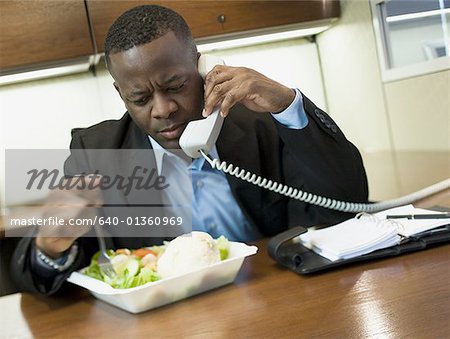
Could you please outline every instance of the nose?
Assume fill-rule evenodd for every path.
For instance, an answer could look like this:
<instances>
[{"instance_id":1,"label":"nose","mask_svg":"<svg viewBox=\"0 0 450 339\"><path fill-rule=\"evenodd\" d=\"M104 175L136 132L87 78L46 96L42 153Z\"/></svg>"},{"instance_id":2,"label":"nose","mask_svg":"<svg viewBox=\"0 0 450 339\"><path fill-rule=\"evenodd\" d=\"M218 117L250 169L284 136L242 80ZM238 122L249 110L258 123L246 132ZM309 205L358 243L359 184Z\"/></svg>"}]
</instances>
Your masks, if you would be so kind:
<instances>
[{"instance_id":1,"label":"nose","mask_svg":"<svg viewBox=\"0 0 450 339\"><path fill-rule=\"evenodd\" d=\"M164 93L159 93L154 95L153 101L152 114L153 118L161 119L165 119L169 118L170 115L177 110L177 105L175 101L168 95Z\"/></svg>"}]
</instances>

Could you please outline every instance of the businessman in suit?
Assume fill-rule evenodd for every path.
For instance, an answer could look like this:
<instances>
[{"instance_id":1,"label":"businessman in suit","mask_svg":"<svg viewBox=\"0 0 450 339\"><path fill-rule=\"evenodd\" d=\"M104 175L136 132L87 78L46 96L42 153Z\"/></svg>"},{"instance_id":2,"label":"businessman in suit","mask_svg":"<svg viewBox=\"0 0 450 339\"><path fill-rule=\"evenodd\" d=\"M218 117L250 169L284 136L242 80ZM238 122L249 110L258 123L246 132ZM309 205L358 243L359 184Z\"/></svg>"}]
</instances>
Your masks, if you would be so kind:
<instances>
[{"instance_id":1,"label":"businessman in suit","mask_svg":"<svg viewBox=\"0 0 450 339\"><path fill-rule=\"evenodd\" d=\"M149 153L148 162L171 181L184 170L192 174L192 228L216 235L224 234L232 240L249 241L274 235L292 226L336 223L352 216L290 199L212 169L203 158L191 160L170 151L179 149L179 139L188 122L207 116L218 106L225 120L219 137L210 155L273 180L310 192L341 200L361 202L367 201L368 192L366 176L359 152L345 137L333 120L299 91L282 85L251 69L216 65L203 81L197 69L198 52L187 24L176 12L160 6L140 6L123 13L110 28L105 43L105 57L117 91L128 110L121 119L106 121L91 127L74 131L71 145L72 155L66 162L66 174L87 174L101 167L92 165L96 160L80 162L75 153L92 149L145 150ZM85 229L65 237L49 237L39 231L35 238L23 238L12 259L13 275L21 289L50 295L60 289L69 273L86 265L90 257L98 248L94 238L82 237ZM134 248L150 244L152 239L115 236L112 240L112 246ZM91 199L85 196L85 205L93 204ZM114 199L121 199L120 192Z\"/></svg>"}]
</instances>

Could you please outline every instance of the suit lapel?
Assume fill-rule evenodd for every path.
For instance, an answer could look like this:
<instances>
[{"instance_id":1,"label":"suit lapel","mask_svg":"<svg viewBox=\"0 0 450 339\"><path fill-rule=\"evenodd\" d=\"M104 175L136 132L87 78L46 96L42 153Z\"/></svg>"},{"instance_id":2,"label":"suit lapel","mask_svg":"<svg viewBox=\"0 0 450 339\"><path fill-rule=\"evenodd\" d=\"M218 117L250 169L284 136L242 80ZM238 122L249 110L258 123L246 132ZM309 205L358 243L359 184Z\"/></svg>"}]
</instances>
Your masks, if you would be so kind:
<instances>
[{"instance_id":1,"label":"suit lapel","mask_svg":"<svg viewBox=\"0 0 450 339\"><path fill-rule=\"evenodd\" d=\"M151 144L147 135L130 119L130 121L126 135L124 138L121 148L124 149L152 149Z\"/></svg>"}]
</instances>

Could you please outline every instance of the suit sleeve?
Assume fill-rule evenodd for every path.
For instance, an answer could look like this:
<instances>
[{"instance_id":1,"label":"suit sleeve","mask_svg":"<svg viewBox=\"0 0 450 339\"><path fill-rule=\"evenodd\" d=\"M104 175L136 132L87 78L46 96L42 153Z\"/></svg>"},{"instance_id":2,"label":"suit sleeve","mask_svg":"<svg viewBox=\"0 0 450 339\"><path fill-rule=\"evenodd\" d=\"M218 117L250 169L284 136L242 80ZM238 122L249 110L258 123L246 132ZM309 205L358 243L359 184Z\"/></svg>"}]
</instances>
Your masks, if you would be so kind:
<instances>
[{"instance_id":1,"label":"suit sleeve","mask_svg":"<svg viewBox=\"0 0 450 339\"><path fill-rule=\"evenodd\" d=\"M51 272L48 274L43 274L38 272L34 269L33 260L35 261L34 234L29 234L29 236L22 238L19 242L12 256L10 269L11 276L16 286L22 291L38 293L49 295L53 294L62 288L66 279L73 271L88 265L90 259L97 248L95 238L84 237L77 240L79 248L75 262L70 268L63 272ZM74 157L73 153L66 161L64 167L65 174L70 175L82 173L84 167L79 156ZM81 138L73 137L71 144L71 149L79 149L83 147Z\"/></svg>"},{"instance_id":2,"label":"suit sleeve","mask_svg":"<svg viewBox=\"0 0 450 339\"><path fill-rule=\"evenodd\" d=\"M79 251L74 263L70 268L63 272L58 272L47 274L40 274L34 271L32 262L35 257L34 250L34 237L23 237L19 242L13 254L11 264L11 276L15 284L20 291L44 294L45 295L51 295L65 287L65 280L72 272L87 265L93 253L88 249L93 249L93 238L81 238L78 240L79 246Z\"/></svg>"},{"instance_id":3,"label":"suit sleeve","mask_svg":"<svg viewBox=\"0 0 450 339\"><path fill-rule=\"evenodd\" d=\"M343 133L329 115L317 107L307 98L303 96L304 109L308 117L308 125L302 129L290 129L276 122L279 135L283 143L283 170L286 184L319 195L339 200L355 202L367 202L368 196L368 188L366 175L361 156L356 147L346 139ZM290 199L288 203L289 226L300 225L311 225L336 223L349 218L352 214L335 211L315 206Z\"/></svg>"}]
</instances>

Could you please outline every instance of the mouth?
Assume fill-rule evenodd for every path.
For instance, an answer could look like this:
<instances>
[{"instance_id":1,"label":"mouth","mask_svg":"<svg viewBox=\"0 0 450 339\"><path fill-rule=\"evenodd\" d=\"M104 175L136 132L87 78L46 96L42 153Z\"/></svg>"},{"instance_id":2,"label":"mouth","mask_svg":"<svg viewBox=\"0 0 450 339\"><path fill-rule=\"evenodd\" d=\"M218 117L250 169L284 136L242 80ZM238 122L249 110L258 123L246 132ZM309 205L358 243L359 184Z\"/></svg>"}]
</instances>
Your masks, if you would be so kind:
<instances>
[{"instance_id":1,"label":"mouth","mask_svg":"<svg viewBox=\"0 0 450 339\"><path fill-rule=\"evenodd\" d=\"M161 136L168 140L177 139L180 137L187 123L182 123L178 124L175 124L167 127L163 129L158 132Z\"/></svg>"}]
</instances>

